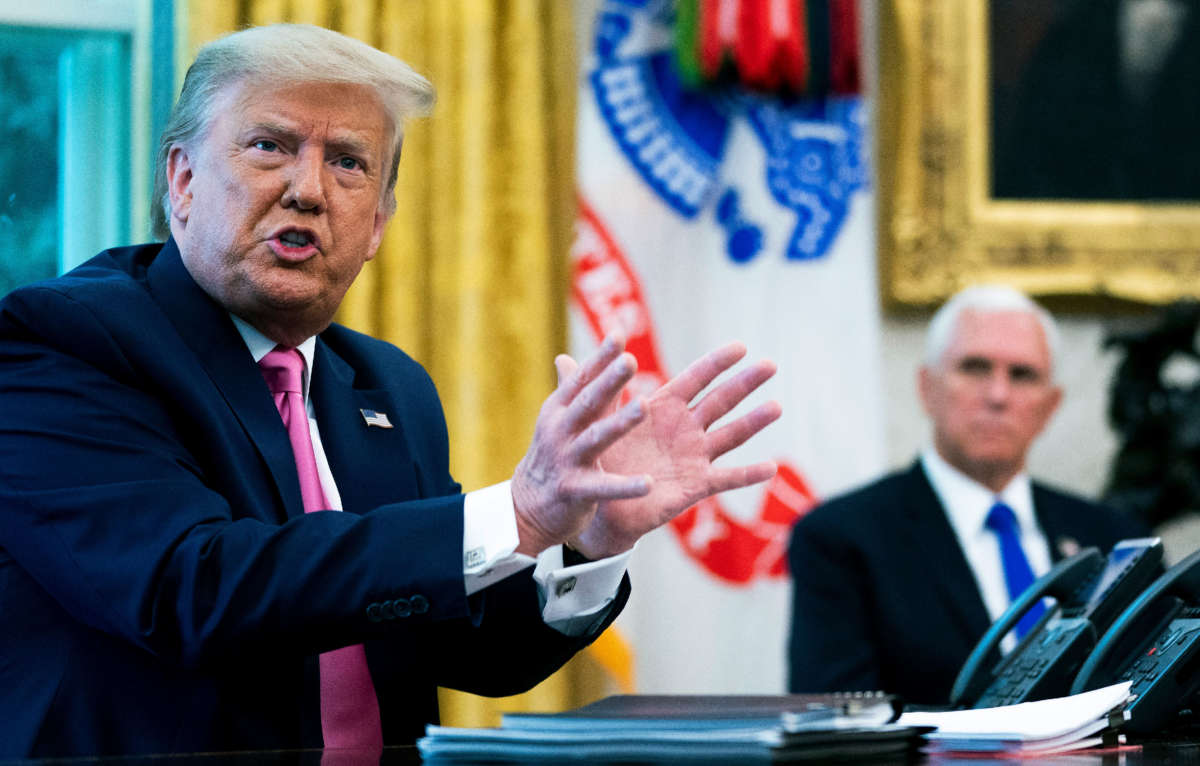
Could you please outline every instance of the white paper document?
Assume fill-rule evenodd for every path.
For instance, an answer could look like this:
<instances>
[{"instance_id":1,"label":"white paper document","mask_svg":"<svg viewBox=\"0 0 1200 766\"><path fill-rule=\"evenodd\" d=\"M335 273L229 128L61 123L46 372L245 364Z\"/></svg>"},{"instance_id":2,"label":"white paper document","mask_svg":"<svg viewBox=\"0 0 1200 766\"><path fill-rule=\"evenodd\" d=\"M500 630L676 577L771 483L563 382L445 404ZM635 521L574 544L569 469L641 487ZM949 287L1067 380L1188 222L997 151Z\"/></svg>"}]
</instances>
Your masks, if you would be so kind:
<instances>
[{"instance_id":1,"label":"white paper document","mask_svg":"<svg viewBox=\"0 0 1200 766\"><path fill-rule=\"evenodd\" d=\"M1047 752L1057 750L1073 749L1100 743L1100 734L1111 725L1111 720L1129 699L1130 681L1071 696L992 708L939 712L907 712L896 722L903 725L925 725L938 727L927 736L932 750L1007 751L1014 750Z\"/></svg>"}]
</instances>

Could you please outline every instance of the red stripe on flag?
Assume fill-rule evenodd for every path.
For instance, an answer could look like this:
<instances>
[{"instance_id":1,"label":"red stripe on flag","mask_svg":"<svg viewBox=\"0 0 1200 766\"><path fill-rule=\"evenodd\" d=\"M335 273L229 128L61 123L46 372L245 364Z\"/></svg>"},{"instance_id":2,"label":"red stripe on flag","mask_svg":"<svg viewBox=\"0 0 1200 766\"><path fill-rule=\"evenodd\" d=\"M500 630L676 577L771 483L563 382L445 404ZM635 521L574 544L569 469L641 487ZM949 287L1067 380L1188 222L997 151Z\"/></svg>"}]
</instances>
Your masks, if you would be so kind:
<instances>
[{"instance_id":1,"label":"red stripe on flag","mask_svg":"<svg viewBox=\"0 0 1200 766\"><path fill-rule=\"evenodd\" d=\"M630 386L637 394L650 394L668 380L658 349L652 322L638 277L610 235L586 201L581 198L577 201L579 216L571 252L572 270L571 290L575 301L582 311L595 338L600 339L617 330L627 337L626 349L638 360L638 371Z\"/></svg>"}]
</instances>

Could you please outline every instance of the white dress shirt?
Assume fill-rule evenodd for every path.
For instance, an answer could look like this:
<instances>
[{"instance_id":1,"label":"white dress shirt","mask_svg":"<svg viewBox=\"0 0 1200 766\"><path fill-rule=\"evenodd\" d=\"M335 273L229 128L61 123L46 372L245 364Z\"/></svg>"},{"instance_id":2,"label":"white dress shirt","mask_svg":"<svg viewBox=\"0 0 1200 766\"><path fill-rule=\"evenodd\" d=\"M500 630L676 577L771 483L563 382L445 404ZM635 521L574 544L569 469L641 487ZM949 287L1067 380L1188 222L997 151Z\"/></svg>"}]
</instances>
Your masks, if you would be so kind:
<instances>
[{"instance_id":1,"label":"white dress shirt","mask_svg":"<svg viewBox=\"0 0 1200 766\"><path fill-rule=\"evenodd\" d=\"M515 552L519 539L509 481L465 494L463 560L465 589L469 595L535 564L534 576L544 605L542 615L547 624L568 635L581 635L591 629L614 599L627 566L631 551L601 560L564 568L561 546L553 546L534 558ZM334 510L342 510L341 499L323 447L313 405L308 395L316 343L315 337L311 337L296 347L304 359L303 393L318 473L326 499ZM256 363L278 345L238 317L230 315Z\"/></svg>"},{"instance_id":2,"label":"white dress shirt","mask_svg":"<svg viewBox=\"0 0 1200 766\"><path fill-rule=\"evenodd\" d=\"M1050 553L1046 537L1037 524L1033 506L1031 482L1027 473L1021 472L998 494L967 476L946 462L933 447L928 447L921 453L921 464L946 513L972 571L989 616L993 622L1002 615L1010 603L996 534L985 526L989 510L1000 499L1014 511L1021 545L1036 579L1051 568ZM1015 643L1011 633L1002 644L1002 649L1009 650Z\"/></svg>"}]
</instances>

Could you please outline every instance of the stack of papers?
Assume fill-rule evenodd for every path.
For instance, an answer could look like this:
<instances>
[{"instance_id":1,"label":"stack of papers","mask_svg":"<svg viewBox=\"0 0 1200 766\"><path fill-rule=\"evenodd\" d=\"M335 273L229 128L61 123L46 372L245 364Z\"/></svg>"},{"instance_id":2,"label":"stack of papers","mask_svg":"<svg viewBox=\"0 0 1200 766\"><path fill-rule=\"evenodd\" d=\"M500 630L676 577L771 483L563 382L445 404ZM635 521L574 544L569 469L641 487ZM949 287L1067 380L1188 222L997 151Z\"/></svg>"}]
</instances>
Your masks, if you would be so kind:
<instances>
[{"instance_id":1,"label":"stack of papers","mask_svg":"<svg viewBox=\"0 0 1200 766\"><path fill-rule=\"evenodd\" d=\"M505 714L500 728L472 729L431 726L417 744L424 761L435 763L490 761L619 762L665 760L693 763L730 761L772 763L864 758L903 758L917 751L930 727L894 724L895 710L891 698L880 695L701 696L685 695L646 696L620 695L571 711L555 714Z\"/></svg>"},{"instance_id":2,"label":"stack of papers","mask_svg":"<svg viewBox=\"0 0 1200 766\"><path fill-rule=\"evenodd\" d=\"M898 724L934 726L937 730L928 735L927 753L980 753L1036 755L1075 750L1094 746L1120 744L1123 740L1116 730L1129 716L1124 708L1130 697L1130 681L1071 696L1001 707L944 712L908 712L899 717Z\"/></svg>"}]
</instances>

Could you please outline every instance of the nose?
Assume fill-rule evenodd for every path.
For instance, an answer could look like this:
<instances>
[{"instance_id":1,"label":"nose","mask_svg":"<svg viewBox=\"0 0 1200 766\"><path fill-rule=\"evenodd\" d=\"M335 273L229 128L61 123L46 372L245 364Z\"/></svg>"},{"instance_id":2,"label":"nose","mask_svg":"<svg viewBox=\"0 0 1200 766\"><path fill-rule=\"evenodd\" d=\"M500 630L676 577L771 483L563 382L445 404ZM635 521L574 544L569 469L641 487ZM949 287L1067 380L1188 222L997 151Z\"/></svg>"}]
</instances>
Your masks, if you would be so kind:
<instances>
[{"instance_id":1,"label":"nose","mask_svg":"<svg viewBox=\"0 0 1200 766\"><path fill-rule=\"evenodd\" d=\"M291 171L288 176L285 190L281 201L284 207L293 207L301 211L319 213L324 211L326 200L324 190L324 179L325 165L322 153L305 148L296 154L291 164Z\"/></svg>"},{"instance_id":2,"label":"nose","mask_svg":"<svg viewBox=\"0 0 1200 766\"><path fill-rule=\"evenodd\" d=\"M989 404L997 406L1003 406L1007 401L1011 392L1010 382L1007 373L1003 370L996 370L989 376L985 385L985 395Z\"/></svg>"}]
</instances>

